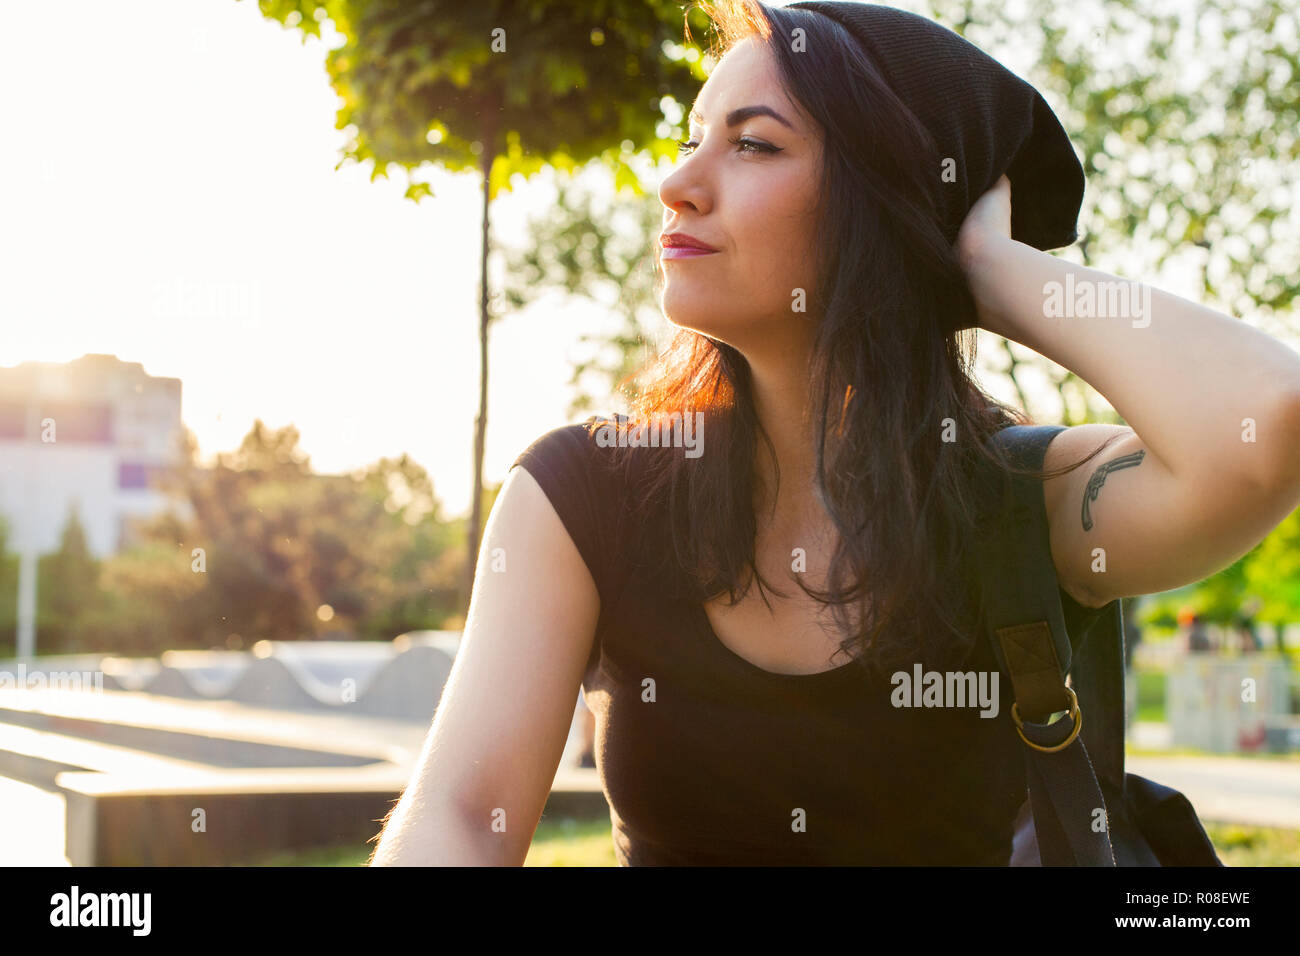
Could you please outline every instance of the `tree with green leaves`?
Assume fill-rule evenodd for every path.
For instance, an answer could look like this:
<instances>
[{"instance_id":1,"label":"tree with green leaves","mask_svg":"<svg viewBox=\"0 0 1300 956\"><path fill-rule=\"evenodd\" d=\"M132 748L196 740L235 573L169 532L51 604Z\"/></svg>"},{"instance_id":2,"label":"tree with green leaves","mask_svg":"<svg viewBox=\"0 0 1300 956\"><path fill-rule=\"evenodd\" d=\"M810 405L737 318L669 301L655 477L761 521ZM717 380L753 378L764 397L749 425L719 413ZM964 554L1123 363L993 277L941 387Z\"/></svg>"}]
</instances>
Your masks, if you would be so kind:
<instances>
[{"instance_id":1,"label":"tree with green leaves","mask_svg":"<svg viewBox=\"0 0 1300 956\"><path fill-rule=\"evenodd\" d=\"M655 195L620 189L608 201L599 201L593 191L571 178L559 183L559 199L544 216L528 224L528 239L522 247L506 250L505 295L508 308L521 310L553 291L599 303L602 309L618 317L620 327L611 334L580 336L589 354L575 363L569 384L576 390L567 413L615 410L604 407L615 390L630 400L637 394L637 375L660 345L659 336L666 328L654 283L653 254L664 208Z\"/></svg>"},{"instance_id":2,"label":"tree with green leaves","mask_svg":"<svg viewBox=\"0 0 1300 956\"><path fill-rule=\"evenodd\" d=\"M259 640L297 640L340 631L361 638L389 639L404 631L438 627L457 614L462 528L443 520L428 472L407 456L385 458L345 475L314 474L293 425L273 430L257 420L235 451L218 454L213 466L200 465L192 433L185 434L188 451L160 484L179 506L138 523L130 546L104 561L98 597L78 620L77 633L84 649L149 655L171 648L246 648Z\"/></svg>"},{"instance_id":3,"label":"tree with green leaves","mask_svg":"<svg viewBox=\"0 0 1300 956\"><path fill-rule=\"evenodd\" d=\"M11 536L10 526L6 517L0 514L0 657L12 656L16 651L17 605L18 577L18 556L10 552L8 547Z\"/></svg>"},{"instance_id":4,"label":"tree with green leaves","mask_svg":"<svg viewBox=\"0 0 1300 956\"><path fill-rule=\"evenodd\" d=\"M1283 191L1300 175L1300 99L1290 78L1300 74L1300 55L1284 37L1300 35L1300 14L1281 0L1197 0L1193 18L1123 0L1104 0L1064 6L1052 0L1031 0L1028 7L1011 8L995 0L920 0L899 4L947 26L998 58L1011 63L1026 50L1024 76L1045 94L1079 151L1088 186L1080 216L1080 242L1058 254L1084 264L1146 282L1170 260L1197 257L1207 304L1258 319L1268 332L1295 330L1291 307L1300 285L1300 231L1289 217L1290 201ZM546 270L528 267L536 252L516 253L508 272L534 281L522 291L531 300L553 289L596 298L583 290L628 277L627 264L638 256L595 255L604 245L603 225L583 207L562 203L555 213L534 224L529 245L546 254ZM1120 421L1078 376L1003 338L982 354L981 374L1006 377L1021 406L1034 413L1027 382L1041 377L1059 394L1063 424ZM591 370L602 372L609 390L639 366L648 325L630 318L604 345L605 361ZM651 250L658 223L648 216L642 250ZM607 400L598 394L580 394L576 404L585 409ZM551 255L547 243L574 250L567 256Z\"/></svg>"},{"instance_id":5,"label":"tree with green leaves","mask_svg":"<svg viewBox=\"0 0 1300 956\"><path fill-rule=\"evenodd\" d=\"M344 41L327 55L326 66L332 86L342 99L336 125L348 133L341 162L373 162L372 181L394 164L408 172L407 196L416 200L433 194L428 181L411 175L428 163L450 171L478 169L484 181L481 232L479 342L479 413L476 421L466 600L472 588L482 523L482 466L487 417L490 203L502 190L548 166L567 171L597 156L615 168L618 181L639 188L626 159L640 150L667 156L674 147L661 107L664 100L689 101L705 77L700 51L684 47L687 14L681 3L652 0L609 0L588 4L538 0L489 0L468 4L436 0L258 0L261 13L309 36L320 36L321 24L329 21ZM695 30L708 30L708 19L694 10Z\"/></svg>"},{"instance_id":6,"label":"tree with green leaves","mask_svg":"<svg viewBox=\"0 0 1300 956\"><path fill-rule=\"evenodd\" d=\"M80 518L78 507L74 503L70 508L57 551L41 557L38 563L39 572L37 629L43 636L47 652L71 652L79 649L78 625L82 616L97 600L99 581L99 563L90 552L83 523Z\"/></svg>"},{"instance_id":7,"label":"tree with green leaves","mask_svg":"<svg viewBox=\"0 0 1300 956\"><path fill-rule=\"evenodd\" d=\"M1069 5L1037 0L1013 10L991 0L926 0L902 5L942 22L1006 63L1028 50L1023 76L1045 93L1079 150L1088 183L1077 243L1061 256L1146 282L1170 260L1196 256L1207 304L1257 319L1270 332L1286 331L1300 281L1300 238L1285 191L1300 170L1299 54L1287 38L1300 34L1300 14L1282 0L1194 0L1194 14L1121 0ZM471 133L482 111L455 127L442 122L489 92L477 79L495 67L472 38L506 7L542 19L555 3L488 4L464 18L447 12L437 56L415 52L422 22L447 4L410 4L406 18L386 15L398 4L262 1L264 14L315 35L324 20L334 20L346 42L329 56L330 76L344 101L338 124L352 133L344 159L375 160L374 176L390 161L413 171L425 157L449 169L472 167L473 160L456 154L468 142L485 174L484 250L487 246L487 202L516 168L515 159L572 171L577 165L537 155L529 116L503 157L488 138ZM513 256L508 301L518 307L549 286L584 295L583 287L637 279L638 253L607 254L599 215L584 207L564 208L536 226L534 252ZM991 356L1031 413L1024 372L1042 374L1061 396L1063 423L1118 420L1078 377L1003 339ZM646 330L633 308L622 308L625 324L575 377L594 370L615 385L638 369L645 356ZM650 71L666 67L683 88L672 99L688 103L705 77L704 61L681 62L679 6L670 43L646 45ZM536 86L513 89L540 93L538 114L564 123L569 113L551 115L543 105L561 102L551 78L564 72L562 64L540 73L506 72ZM618 155L600 154L613 168L616 185L643 194L620 138ZM553 47L556 62L588 63L562 41ZM488 298L484 268L480 344L485 349ZM592 6L626 24L623 3ZM469 562L472 575L481 495L477 495ZM652 143L652 157L672 155L667 139ZM601 30L601 39L633 36L636 30ZM407 193L415 199L429 192L426 184L413 181ZM586 108L605 104L588 83ZM576 404L588 408L604 398L580 395ZM457 110L437 111L460 90ZM658 224L647 217L646 252ZM427 133L419 127L420 117L437 116ZM416 89L426 94L423 106L411 107ZM708 28L692 19L692 33L703 36ZM486 418L481 391L478 439ZM554 14L566 23L575 15L567 10ZM626 146L639 146L643 138L628 136Z\"/></svg>"},{"instance_id":8,"label":"tree with green leaves","mask_svg":"<svg viewBox=\"0 0 1300 956\"><path fill-rule=\"evenodd\" d=\"M1198 267L1207 305L1256 320L1270 334L1296 332L1291 308L1300 288L1300 229L1291 214L1290 186L1300 175L1300 54L1292 38L1300 34L1300 12L1288 0L1195 0L1177 7L1120 0L1065 4L1052 0L1028 0L1028 6L1009 7L995 0L922 0L904 5L951 28L997 58L1023 56L1029 65L1023 76L1043 92L1078 149L1087 182L1077 244L1058 255L1138 281L1148 281L1168 262L1191 259ZM1039 368L1061 394L1064 424L1101 420L1089 390L1076 375L1030 355L1022 359L1004 342L1013 374L1019 365Z\"/></svg>"},{"instance_id":9,"label":"tree with green leaves","mask_svg":"<svg viewBox=\"0 0 1300 956\"><path fill-rule=\"evenodd\" d=\"M1281 649L1285 625L1300 619L1300 509L1293 512L1248 555L1243 571L1242 592L1253 597L1258 605L1254 616L1258 621L1273 624L1276 646Z\"/></svg>"}]
</instances>

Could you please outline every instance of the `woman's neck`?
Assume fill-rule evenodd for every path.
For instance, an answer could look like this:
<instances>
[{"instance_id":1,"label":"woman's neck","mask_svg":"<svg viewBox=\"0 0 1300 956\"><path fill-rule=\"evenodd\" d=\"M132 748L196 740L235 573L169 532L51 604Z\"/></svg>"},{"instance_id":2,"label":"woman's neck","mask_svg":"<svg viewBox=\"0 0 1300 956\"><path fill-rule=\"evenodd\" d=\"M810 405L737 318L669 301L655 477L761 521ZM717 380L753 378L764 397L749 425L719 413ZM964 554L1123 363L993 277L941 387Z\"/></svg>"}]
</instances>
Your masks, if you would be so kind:
<instances>
[{"instance_id":1,"label":"woman's neck","mask_svg":"<svg viewBox=\"0 0 1300 956\"><path fill-rule=\"evenodd\" d=\"M766 445L760 437L755 446L755 465L758 481L755 504L760 525L793 529L820 525L826 517L813 491L816 461L812 420L806 413L809 370L806 350L792 351L780 356L747 357L750 367L750 388L757 419L771 441L779 468L779 488ZM775 501L770 495L776 488Z\"/></svg>"}]
</instances>

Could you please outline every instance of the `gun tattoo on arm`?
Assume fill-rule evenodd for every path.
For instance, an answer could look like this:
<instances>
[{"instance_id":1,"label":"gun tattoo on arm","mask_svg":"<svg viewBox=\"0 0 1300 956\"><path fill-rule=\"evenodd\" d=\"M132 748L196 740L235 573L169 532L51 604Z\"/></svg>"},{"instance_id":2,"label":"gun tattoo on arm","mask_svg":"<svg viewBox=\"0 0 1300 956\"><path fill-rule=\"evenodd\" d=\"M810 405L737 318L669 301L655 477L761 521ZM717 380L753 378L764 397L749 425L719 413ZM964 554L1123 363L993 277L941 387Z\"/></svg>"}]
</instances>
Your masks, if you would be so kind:
<instances>
[{"instance_id":1,"label":"gun tattoo on arm","mask_svg":"<svg viewBox=\"0 0 1300 956\"><path fill-rule=\"evenodd\" d=\"M1134 467L1141 463L1145 454L1145 450L1140 450L1134 453L1120 457L1098 467L1089 480L1084 493L1082 507L1082 526L1085 531L1091 530L1093 523L1090 512L1089 503L1096 500L1108 474L1112 471L1130 467Z\"/></svg>"}]
</instances>

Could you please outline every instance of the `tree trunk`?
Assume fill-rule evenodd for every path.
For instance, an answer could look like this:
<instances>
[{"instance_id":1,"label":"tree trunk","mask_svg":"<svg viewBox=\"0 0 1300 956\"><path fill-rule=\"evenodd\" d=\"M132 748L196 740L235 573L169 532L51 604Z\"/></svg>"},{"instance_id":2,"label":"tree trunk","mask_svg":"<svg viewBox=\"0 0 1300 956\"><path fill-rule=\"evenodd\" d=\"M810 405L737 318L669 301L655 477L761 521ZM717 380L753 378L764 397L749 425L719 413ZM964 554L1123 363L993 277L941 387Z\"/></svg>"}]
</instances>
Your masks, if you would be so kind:
<instances>
[{"instance_id":1,"label":"tree trunk","mask_svg":"<svg viewBox=\"0 0 1300 956\"><path fill-rule=\"evenodd\" d=\"M487 415L488 367L489 280L488 276L490 173L495 154L495 142L498 104L491 99L484 112L482 171L483 175L483 200L481 242L481 284L479 333L480 373L479 407L475 425L474 452L474 472L471 490L472 497L470 521L467 538L467 567L465 600L463 606L467 613L473 592L482 524L482 473Z\"/></svg>"},{"instance_id":2,"label":"tree trunk","mask_svg":"<svg viewBox=\"0 0 1300 956\"><path fill-rule=\"evenodd\" d=\"M1003 337L1001 343L1008 360L1008 375L1018 395L1021 405L1025 412L1032 415L1027 396L1017 376L1017 371L1021 363L1014 354L1009 340Z\"/></svg>"}]
</instances>

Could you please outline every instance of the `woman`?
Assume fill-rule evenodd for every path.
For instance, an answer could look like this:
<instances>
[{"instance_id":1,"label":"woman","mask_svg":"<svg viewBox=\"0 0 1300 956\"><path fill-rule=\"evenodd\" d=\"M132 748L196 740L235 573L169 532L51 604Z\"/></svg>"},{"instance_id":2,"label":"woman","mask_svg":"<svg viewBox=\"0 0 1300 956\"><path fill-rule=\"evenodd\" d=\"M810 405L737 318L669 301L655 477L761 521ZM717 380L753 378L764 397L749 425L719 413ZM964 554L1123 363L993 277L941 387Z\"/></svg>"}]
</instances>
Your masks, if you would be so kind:
<instances>
[{"instance_id":1,"label":"woman","mask_svg":"<svg viewBox=\"0 0 1300 956\"><path fill-rule=\"evenodd\" d=\"M1113 280L1013 239L1012 176L958 204L959 220L945 221L944 144L931 141L865 47L819 3L777 10L737 1L713 11L725 53L696 98L682 160L661 185L663 313L679 330L636 400L636 425L701 415L694 456L684 428L675 441L609 446L609 420L558 428L537 439L509 472L489 520L464 640L412 781L387 822L373 864L522 863L557 769L580 684L597 719L596 751L621 864L1006 864L1025 785L1018 740L1008 719L985 719L1011 698L994 684L991 707L900 707L895 676L921 669L997 676L972 615L972 468L988 459L987 436L1023 418L983 393L969 378L975 324L1017 341L1081 375L1133 425L1065 428L1048 446L1042 488L1067 628L1085 627L1115 599L1195 582L1232 562L1267 534L1300 500L1300 356L1245 324L1154 289L1146 316L1050 317L1047 289Z\"/></svg>"}]
</instances>

